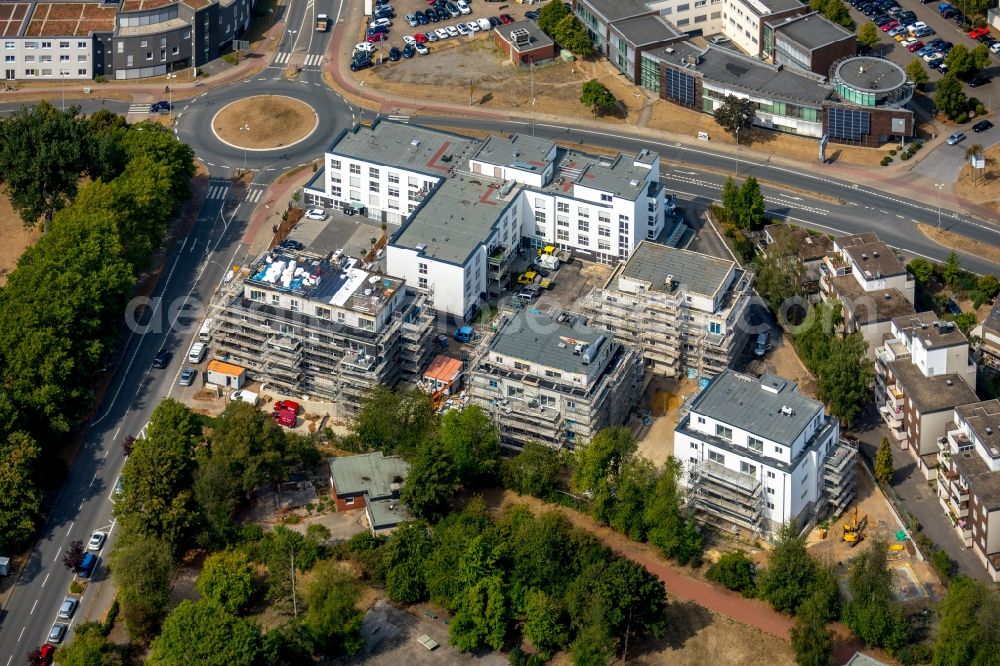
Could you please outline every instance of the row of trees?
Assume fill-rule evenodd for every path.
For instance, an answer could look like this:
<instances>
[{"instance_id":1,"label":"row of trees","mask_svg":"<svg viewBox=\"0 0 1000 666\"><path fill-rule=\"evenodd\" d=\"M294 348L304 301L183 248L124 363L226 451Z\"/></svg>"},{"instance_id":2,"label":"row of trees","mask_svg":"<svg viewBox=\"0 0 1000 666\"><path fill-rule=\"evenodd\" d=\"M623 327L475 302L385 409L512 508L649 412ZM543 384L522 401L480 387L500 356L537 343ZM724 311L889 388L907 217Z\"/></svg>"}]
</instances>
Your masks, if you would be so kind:
<instances>
[{"instance_id":1,"label":"row of trees","mask_svg":"<svg viewBox=\"0 0 1000 666\"><path fill-rule=\"evenodd\" d=\"M544 661L558 650L568 650L577 664L603 664L626 649L627 642L647 635L661 637L665 630L666 593L662 582L633 561L615 557L590 534L572 526L563 514L554 512L535 516L524 505L509 506L498 520L492 521L481 498L473 498L461 512L452 513L432 527L419 521L399 527L386 541L363 533L343 546L342 555L354 561L371 581L385 586L386 596L395 602L409 604L428 601L455 614L449 625L449 641L462 651L518 649L525 640Z\"/></svg>"},{"instance_id":2,"label":"row of trees","mask_svg":"<svg viewBox=\"0 0 1000 666\"><path fill-rule=\"evenodd\" d=\"M856 23L851 16L847 4L841 0L810 0L809 4L811 9L818 12L827 19L842 26L852 32L856 29Z\"/></svg>"},{"instance_id":3,"label":"row of trees","mask_svg":"<svg viewBox=\"0 0 1000 666\"><path fill-rule=\"evenodd\" d=\"M32 535L41 500L39 467L49 469L44 479L55 484L61 480L47 459L55 460L63 437L75 427L91 407L90 387L94 376L103 368L121 330L122 314L139 272L148 267L165 234L170 219L189 195L193 166L193 152L164 127L150 123L128 127L119 115L101 111L85 119L74 106L63 112L43 102L0 121L0 179L15 209L29 226L44 218L46 234L22 255L0 294L0 457L6 462L0 480L0 550L9 552L23 545ZM93 180L78 190L84 175Z\"/></svg>"},{"instance_id":4,"label":"row of trees","mask_svg":"<svg viewBox=\"0 0 1000 666\"><path fill-rule=\"evenodd\" d=\"M593 43L585 27L560 0L551 0L545 6L540 9L537 21L538 27L555 42L578 57L587 57L593 52Z\"/></svg>"}]
</instances>

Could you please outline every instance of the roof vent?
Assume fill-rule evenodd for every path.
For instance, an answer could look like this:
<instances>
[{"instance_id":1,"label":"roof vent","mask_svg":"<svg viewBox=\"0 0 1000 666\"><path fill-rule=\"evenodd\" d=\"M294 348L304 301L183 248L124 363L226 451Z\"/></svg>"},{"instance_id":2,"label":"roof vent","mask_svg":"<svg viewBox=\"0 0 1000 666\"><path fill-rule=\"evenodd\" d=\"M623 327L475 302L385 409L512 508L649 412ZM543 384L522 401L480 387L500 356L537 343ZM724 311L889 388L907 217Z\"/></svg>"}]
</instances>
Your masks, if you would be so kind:
<instances>
[{"instance_id":1,"label":"roof vent","mask_svg":"<svg viewBox=\"0 0 1000 666\"><path fill-rule=\"evenodd\" d=\"M584 345L580 343L579 343L575 345L574 350L574 355L580 355L582 352Z\"/></svg>"},{"instance_id":2,"label":"roof vent","mask_svg":"<svg viewBox=\"0 0 1000 666\"><path fill-rule=\"evenodd\" d=\"M953 381L951 379L947 379L946 381L946 385L948 386L952 386L953 385Z\"/></svg>"},{"instance_id":3,"label":"roof vent","mask_svg":"<svg viewBox=\"0 0 1000 666\"><path fill-rule=\"evenodd\" d=\"M890 301L891 299L891 294L887 293L885 295L884 293L884 298L886 301Z\"/></svg>"},{"instance_id":4,"label":"roof vent","mask_svg":"<svg viewBox=\"0 0 1000 666\"><path fill-rule=\"evenodd\" d=\"M987 427L986 430L986 434L988 435L992 435L993 433L993 431L991 427Z\"/></svg>"},{"instance_id":5,"label":"roof vent","mask_svg":"<svg viewBox=\"0 0 1000 666\"><path fill-rule=\"evenodd\" d=\"M782 406L780 410L781 414L788 416L790 416L794 415L794 410L787 406Z\"/></svg>"},{"instance_id":6,"label":"roof vent","mask_svg":"<svg viewBox=\"0 0 1000 666\"><path fill-rule=\"evenodd\" d=\"M425 250L426 248L426 244L422 243L418 243L416 246L416 250L417 252L422 254Z\"/></svg>"},{"instance_id":7,"label":"roof vent","mask_svg":"<svg viewBox=\"0 0 1000 666\"><path fill-rule=\"evenodd\" d=\"M872 255L873 255L874 258L878 258L880 256L878 251L873 251Z\"/></svg>"},{"instance_id":8,"label":"roof vent","mask_svg":"<svg viewBox=\"0 0 1000 666\"><path fill-rule=\"evenodd\" d=\"M420 140L416 138L415 138L411 140L410 145L410 146L415 148L419 146L420 144Z\"/></svg>"},{"instance_id":9,"label":"roof vent","mask_svg":"<svg viewBox=\"0 0 1000 666\"><path fill-rule=\"evenodd\" d=\"M868 255L864 253L862 255L862 259L863 261L867 261L868 259Z\"/></svg>"},{"instance_id":10,"label":"roof vent","mask_svg":"<svg viewBox=\"0 0 1000 666\"><path fill-rule=\"evenodd\" d=\"M675 53L675 51L672 47L668 47L665 49L665 53L670 54L672 54L671 55Z\"/></svg>"}]
</instances>

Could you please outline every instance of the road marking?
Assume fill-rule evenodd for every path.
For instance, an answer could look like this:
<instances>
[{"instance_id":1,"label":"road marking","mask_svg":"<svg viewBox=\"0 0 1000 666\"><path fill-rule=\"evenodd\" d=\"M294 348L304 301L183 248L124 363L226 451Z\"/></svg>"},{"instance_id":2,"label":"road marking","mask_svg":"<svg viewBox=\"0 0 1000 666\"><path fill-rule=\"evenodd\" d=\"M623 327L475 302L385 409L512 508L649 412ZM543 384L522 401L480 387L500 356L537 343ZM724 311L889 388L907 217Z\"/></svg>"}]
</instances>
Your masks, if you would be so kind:
<instances>
[{"instance_id":1,"label":"road marking","mask_svg":"<svg viewBox=\"0 0 1000 666\"><path fill-rule=\"evenodd\" d=\"M12 663L13 655L10 656L8 660L7 665L8 666Z\"/></svg>"},{"instance_id":2,"label":"road marking","mask_svg":"<svg viewBox=\"0 0 1000 666\"><path fill-rule=\"evenodd\" d=\"M286 52L281 52L276 55L273 62L278 64L282 64L288 61L291 54Z\"/></svg>"},{"instance_id":3,"label":"road marking","mask_svg":"<svg viewBox=\"0 0 1000 666\"><path fill-rule=\"evenodd\" d=\"M151 104L130 104L128 111L128 114L149 114L151 111Z\"/></svg>"},{"instance_id":4,"label":"road marking","mask_svg":"<svg viewBox=\"0 0 1000 666\"><path fill-rule=\"evenodd\" d=\"M30 611L29 610L29 615L33 615L33 613L37 605L38 601L37 598L34 602L32 607Z\"/></svg>"},{"instance_id":5,"label":"road marking","mask_svg":"<svg viewBox=\"0 0 1000 666\"><path fill-rule=\"evenodd\" d=\"M22 627L22 629L18 637L18 642L20 641L26 628L27 627Z\"/></svg>"},{"instance_id":6,"label":"road marking","mask_svg":"<svg viewBox=\"0 0 1000 666\"><path fill-rule=\"evenodd\" d=\"M49 578L50 574L51 573L47 573L45 577L41 586L43 589Z\"/></svg>"},{"instance_id":7,"label":"road marking","mask_svg":"<svg viewBox=\"0 0 1000 666\"><path fill-rule=\"evenodd\" d=\"M245 198L246 201L252 203L257 203L260 199L264 191L262 188L252 187L247 192Z\"/></svg>"},{"instance_id":8,"label":"road marking","mask_svg":"<svg viewBox=\"0 0 1000 666\"><path fill-rule=\"evenodd\" d=\"M57 552L53 560L53 562L56 562L59 558L60 553L58 552Z\"/></svg>"},{"instance_id":9,"label":"road marking","mask_svg":"<svg viewBox=\"0 0 1000 666\"><path fill-rule=\"evenodd\" d=\"M95 472L90 485L93 486L97 479L98 475L99 474Z\"/></svg>"}]
</instances>

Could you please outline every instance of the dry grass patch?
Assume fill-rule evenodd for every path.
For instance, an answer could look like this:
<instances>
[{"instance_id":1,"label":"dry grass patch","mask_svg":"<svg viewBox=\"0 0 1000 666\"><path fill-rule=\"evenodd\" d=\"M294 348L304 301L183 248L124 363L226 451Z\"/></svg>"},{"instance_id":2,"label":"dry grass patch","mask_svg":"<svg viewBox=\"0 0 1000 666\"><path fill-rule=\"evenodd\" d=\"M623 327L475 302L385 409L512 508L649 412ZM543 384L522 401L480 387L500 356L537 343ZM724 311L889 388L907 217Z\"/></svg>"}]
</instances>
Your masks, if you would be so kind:
<instances>
[{"instance_id":1,"label":"dry grass patch","mask_svg":"<svg viewBox=\"0 0 1000 666\"><path fill-rule=\"evenodd\" d=\"M944 247L979 257L994 263L1000 263L1000 247L974 240L966 236L925 224L917 224L918 230L930 239Z\"/></svg>"},{"instance_id":2,"label":"dry grass patch","mask_svg":"<svg viewBox=\"0 0 1000 666\"><path fill-rule=\"evenodd\" d=\"M272 149L291 144L311 134L318 122L318 116L310 105L290 97L263 95L240 100L224 107L213 119L214 129L221 139L233 145L250 149ZM248 126L250 131L240 131L242 126Z\"/></svg>"},{"instance_id":3,"label":"dry grass patch","mask_svg":"<svg viewBox=\"0 0 1000 666\"><path fill-rule=\"evenodd\" d=\"M971 202L987 207L1000 214L1000 144L996 144L983 152L987 163L985 169L979 170L974 174L971 165L967 163L963 166L955 185L955 191L957 195Z\"/></svg>"},{"instance_id":4,"label":"dry grass patch","mask_svg":"<svg viewBox=\"0 0 1000 666\"><path fill-rule=\"evenodd\" d=\"M0 246L0 286L5 286L7 279L7 275L16 267L17 261L24 250L38 241L42 234L37 227L30 229L25 227L20 217L12 208L4 190L0 190L0 238L4 239Z\"/></svg>"}]
</instances>

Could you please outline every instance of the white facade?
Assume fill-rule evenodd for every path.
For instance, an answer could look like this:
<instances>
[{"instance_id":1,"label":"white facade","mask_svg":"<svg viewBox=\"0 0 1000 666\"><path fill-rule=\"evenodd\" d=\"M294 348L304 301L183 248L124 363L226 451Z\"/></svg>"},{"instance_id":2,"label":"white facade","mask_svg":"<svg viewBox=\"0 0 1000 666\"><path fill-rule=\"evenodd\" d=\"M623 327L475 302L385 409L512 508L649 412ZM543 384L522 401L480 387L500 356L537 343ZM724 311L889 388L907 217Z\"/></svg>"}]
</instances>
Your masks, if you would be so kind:
<instances>
[{"instance_id":1,"label":"white facade","mask_svg":"<svg viewBox=\"0 0 1000 666\"><path fill-rule=\"evenodd\" d=\"M90 36L82 37L7 37L3 39L3 80L39 80L92 79L94 74L93 69L93 41Z\"/></svg>"},{"instance_id":2,"label":"white facade","mask_svg":"<svg viewBox=\"0 0 1000 666\"><path fill-rule=\"evenodd\" d=\"M327 153L326 158L324 203L337 208L366 208L368 218L380 220L384 211L387 223L398 225L414 211L422 198L441 178L410 170L382 165L364 160Z\"/></svg>"},{"instance_id":3,"label":"white facade","mask_svg":"<svg viewBox=\"0 0 1000 666\"><path fill-rule=\"evenodd\" d=\"M723 0L658 0L646 3L650 9L655 11L668 20L681 31L689 31L693 29L700 29L704 35L723 32L724 27L722 15Z\"/></svg>"}]
</instances>

